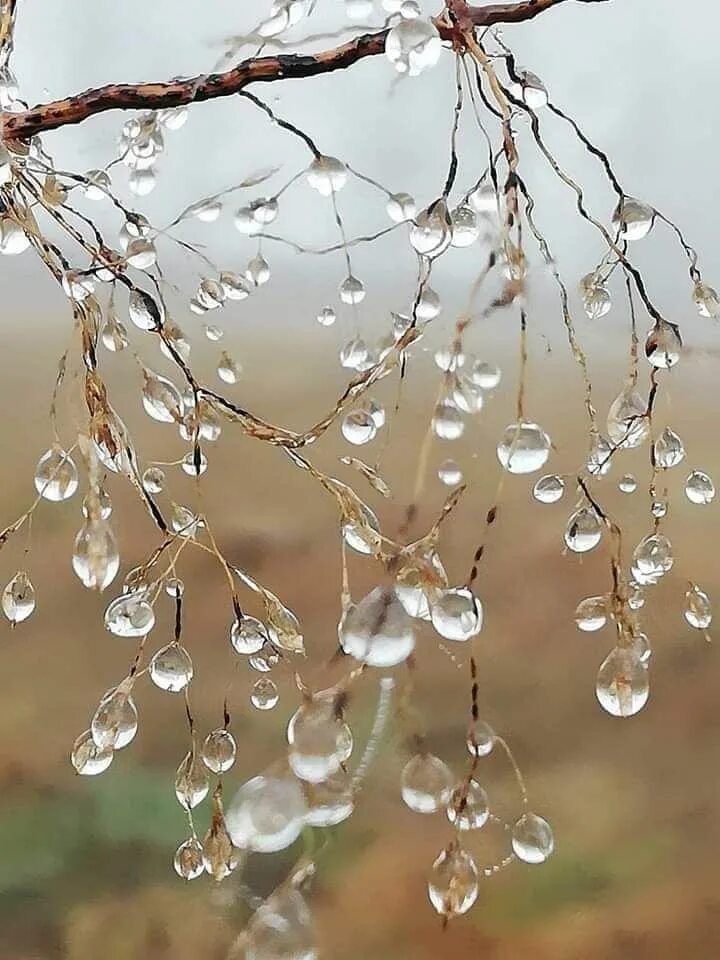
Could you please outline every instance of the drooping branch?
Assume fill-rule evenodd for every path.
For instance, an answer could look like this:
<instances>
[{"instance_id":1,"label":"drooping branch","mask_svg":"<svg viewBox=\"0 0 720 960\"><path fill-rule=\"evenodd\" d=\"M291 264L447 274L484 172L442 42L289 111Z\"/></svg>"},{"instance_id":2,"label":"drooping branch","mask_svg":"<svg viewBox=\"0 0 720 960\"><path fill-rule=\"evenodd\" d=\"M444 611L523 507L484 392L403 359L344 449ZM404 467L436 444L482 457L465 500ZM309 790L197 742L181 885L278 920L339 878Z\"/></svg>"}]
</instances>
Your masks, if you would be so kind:
<instances>
[{"instance_id":1,"label":"drooping branch","mask_svg":"<svg viewBox=\"0 0 720 960\"><path fill-rule=\"evenodd\" d=\"M81 122L94 115L111 110L155 110L180 106L236 94L252 83L314 76L347 68L357 61L383 53L388 29L364 34L334 48L314 54L279 55L245 60L229 71L175 81L132 84L111 84L89 90L65 99L50 102L19 113L0 113L2 140L26 139L42 132ZM565 0L531 0L477 7L468 6L464 0L450 0L447 10L434 20L442 39L463 45L463 33L468 29L529 20ZM578 0L578 2L603 2L603 0Z\"/></svg>"}]
</instances>

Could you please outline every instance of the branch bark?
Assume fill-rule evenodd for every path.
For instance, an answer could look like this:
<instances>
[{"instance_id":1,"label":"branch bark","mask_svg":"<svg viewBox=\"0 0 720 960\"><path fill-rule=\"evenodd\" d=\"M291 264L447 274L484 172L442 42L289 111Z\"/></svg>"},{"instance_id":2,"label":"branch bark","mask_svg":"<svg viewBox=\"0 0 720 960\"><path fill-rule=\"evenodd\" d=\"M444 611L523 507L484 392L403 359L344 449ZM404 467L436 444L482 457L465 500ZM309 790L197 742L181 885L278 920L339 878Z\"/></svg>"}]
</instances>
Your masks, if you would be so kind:
<instances>
[{"instance_id":1,"label":"branch bark","mask_svg":"<svg viewBox=\"0 0 720 960\"><path fill-rule=\"evenodd\" d=\"M361 35L337 47L314 54L279 55L245 60L229 71L176 81L133 84L112 84L88 90L68 98L39 105L20 113L0 112L0 139L5 140L22 140L43 132L82 122L91 116L111 110L155 110L180 106L235 94L251 83L262 83L285 79L309 77L344 69L360 60L383 53L388 30ZM463 31L503 23L515 23L529 20L566 0L527 0L476 7L470 6L463 0L448 0L448 10L434 20L442 38L463 45ZM603 2L603 0L578 0L578 2Z\"/></svg>"}]
</instances>

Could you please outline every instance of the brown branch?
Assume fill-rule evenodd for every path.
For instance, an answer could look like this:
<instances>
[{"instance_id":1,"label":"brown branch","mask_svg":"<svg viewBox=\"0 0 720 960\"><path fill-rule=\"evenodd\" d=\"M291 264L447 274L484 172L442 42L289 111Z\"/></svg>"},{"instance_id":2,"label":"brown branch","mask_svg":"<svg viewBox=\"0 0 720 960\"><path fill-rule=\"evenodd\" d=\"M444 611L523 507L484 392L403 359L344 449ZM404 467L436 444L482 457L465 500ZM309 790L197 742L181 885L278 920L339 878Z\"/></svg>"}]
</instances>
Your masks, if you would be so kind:
<instances>
[{"instance_id":1,"label":"brown branch","mask_svg":"<svg viewBox=\"0 0 720 960\"><path fill-rule=\"evenodd\" d=\"M332 49L313 54L280 55L245 60L229 71L175 81L134 84L112 84L89 90L68 98L40 105L20 113L0 113L1 139L25 139L42 132L81 122L94 115L114 109L155 110L180 106L235 94L251 83L308 77L344 69L364 58L383 53L388 30L361 35ZM477 7L470 6L463 0L449 0L448 9L434 21L443 39L463 46L467 29L528 20L565 0L530 0ZM602 0L579 0L579 2L602 2Z\"/></svg>"}]
</instances>

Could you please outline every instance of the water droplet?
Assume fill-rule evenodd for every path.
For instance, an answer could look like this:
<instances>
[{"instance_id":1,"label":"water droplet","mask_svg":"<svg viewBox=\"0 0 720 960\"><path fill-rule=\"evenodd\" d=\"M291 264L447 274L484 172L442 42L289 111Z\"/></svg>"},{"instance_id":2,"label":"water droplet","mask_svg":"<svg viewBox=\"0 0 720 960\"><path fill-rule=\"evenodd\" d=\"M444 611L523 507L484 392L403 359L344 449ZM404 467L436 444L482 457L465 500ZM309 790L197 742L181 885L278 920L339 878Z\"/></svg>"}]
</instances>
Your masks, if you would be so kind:
<instances>
[{"instance_id":1,"label":"water droplet","mask_svg":"<svg viewBox=\"0 0 720 960\"><path fill-rule=\"evenodd\" d=\"M478 386L485 390L493 390L499 385L501 378L501 371L497 366L483 361L476 361L473 365L469 373L471 380Z\"/></svg>"},{"instance_id":2,"label":"water droplet","mask_svg":"<svg viewBox=\"0 0 720 960\"><path fill-rule=\"evenodd\" d=\"M113 751L112 747L98 748L93 739L89 729L77 738L72 748L71 759L72 764L78 774L89 776L99 775L109 767L113 759Z\"/></svg>"},{"instance_id":3,"label":"water droplet","mask_svg":"<svg viewBox=\"0 0 720 960\"><path fill-rule=\"evenodd\" d=\"M452 246L459 248L470 246L478 239L480 233L475 212L469 205L463 204L456 208L451 215L451 242Z\"/></svg>"},{"instance_id":4,"label":"water droplet","mask_svg":"<svg viewBox=\"0 0 720 960\"><path fill-rule=\"evenodd\" d=\"M602 525L594 510L589 507L581 507L570 516L564 534L565 543L570 550L577 553L583 553L592 550L600 543L602 536Z\"/></svg>"},{"instance_id":5,"label":"water droplet","mask_svg":"<svg viewBox=\"0 0 720 960\"><path fill-rule=\"evenodd\" d=\"M3 590L1 601L3 612L10 622L14 625L27 619L34 611L36 604L34 588L27 573L21 570L17 572Z\"/></svg>"},{"instance_id":6,"label":"water droplet","mask_svg":"<svg viewBox=\"0 0 720 960\"><path fill-rule=\"evenodd\" d=\"M142 484L144 488L148 493L155 494L162 492L165 481L165 473L158 467L149 467L144 472L142 476Z\"/></svg>"},{"instance_id":7,"label":"water droplet","mask_svg":"<svg viewBox=\"0 0 720 960\"><path fill-rule=\"evenodd\" d=\"M583 306L587 316L591 320L599 319L606 315L610 310L612 306L611 295L605 286L601 283L596 283L583 292Z\"/></svg>"},{"instance_id":8,"label":"water droplet","mask_svg":"<svg viewBox=\"0 0 720 960\"><path fill-rule=\"evenodd\" d=\"M642 239L648 234L654 223L655 212L653 208L646 204L631 197L625 196L618 205L613 215L613 226L618 230L620 238L630 241Z\"/></svg>"},{"instance_id":9,"label":"water droplet","mask_svg":"<svg viewBox=\"0 0 720 960\"><path fill-rule=\"evenodd\" d=\"M363 445L373 440L377 431L377 427L374 419L366 410L358 409L348 413L344 419L341 428L344 438L349 442L355 445Z\"/></svg>"},{"instance_id":10,"label":"water droplet","mask_svg":"<svg viewBox=\"0 0 720 960\"><path fill-rule=\"evenodd\" d=\"M651 365L660 369L668 369L674 366L679 360L682 349L682 342L678 327L665 321L659 321L649 332L646 339L645 348L646 357Z\"/></svg>"},{"instance_id":11,"label":"water droplet","mask_svg":"<svg viewBox=\"0 0 720 960\"><path fill-rule=\"evenodd\" d=\"M235 384L239 379L241 372L240 367L226 351L223 351L220 356L217 369L217 373L220 380L228 384Z\"/></svg>"},{"instance_id":12,"label":"water droplet","mask_svg":"<svg viewBox=\"0 0 720 960\"><path fill-rule=\"evenodd\" d=\"M483 613L482 604L468 587L452 587L443 591L431 606L431 619L433 626L439 635L448 640L465 642L480 632L483 620Z\"/></svg>"},{"instance_id":13,"label":"water droplet","mask_svg":"<svg viewBox=\"0 0 720 960\"><path fill-rule=\"evenodd\" d=\"M589 474L596 477L601 477L606 475L610 470L612 463L612 449L608 441L603 436L598 436L594 438L591 449L588 455L586 466Z\"/></svg>"},{"instance_id":14,"label":"water droplet","mask_svg":"<svg viewBox=\"0 0 720 960\"><path fill-rule=\"evenodd\" d=\"M70 455L57 445L53 445L39 460L35 470L34 481L36 490L44 499L55 502L59 502L69 499L76 491L78 487L78 473L75 464Z\"/></svg>"},{"instance_id":15,"label":"water droplet","mask_svg":"<svg viewBox=\"0 0 720 960\"><path fill-rule=\"evenodd\" d=\"M115 750L127 746L135 737L138 726L137 710L131 697L132 681L125 680L117 687L106 692L93 717L91 725L91 735L98 748L103 750L109 748Z\"/></svg>"},{"instance_id":16,"label":"water droplet","mask_svg":"<svg viewBox=\"0 0 720 960\"><path fill-rule=\"evenodd\" d=\"M536 482L533 488L533 495L535 499L542 503L549 504L554 503L560 500L564 494L565 484L562 477L555 475L545 475Z\"/></svg>"},{"instance_id":17,"label":"water droplet","mask_svg":"<svg viewBox=\"0 0 720 960\"><path fill-rule=\"evenodd\" d=\"M248 262L245 273L246 277L254 286L258 287L263 285L269 281L270 277L270 268L268 262L259 253Z\"/></svg>"},{"instance_id":18,"label":"water droplet","mask_svg":"<svg viewBox=\"0 0 720 960\"><path fill-rule=\"evenodd\" d=\"M408 19L404 18L389 30L385 43L385 55L399 73L414 76L435 65L439 60L442 48L442 42L437 29L429 19L415 17Z\"/></svg>"},{"instance_id":19,"label":"water droplet","mask_svg":"<svg viewBox=\"0 0 720 960\"><path fill-rule=\"evenodd\" d=\"M455 405L447 401L440 401L435 408L432 420L432 430L439 439L450 440L458 439L464 432L465 424L462 416Z\"/></svg>"},{"instance_id":20,"label":"water droplet","mask_svg":"<svg viewBox=\"0 0 720 960\"><path fill-rule=\"evenodd\" d=\"M443 850L433 863L431 875L428 884L428 894L431 902L438 914L449 917L466 913L475 903L478 893L478 874L474 859L459 847L454 846L449 849Z\"/></svg>"},{"instance_id":21,"label":"water droplet","mask_svg":"<svg viewBox=\"0 0 720 960\"><path fill-rule=\"evenodd\" d=\"M545 819L531 812L527 812L520 817L515 824L512 831L512 847L516 856L525 863L538 864L547 860L554 850L554 839L551 827Z\"/></svg>"},{"instance_id":22,"label":"water droplet","mask_svg":"<svg viewBox=\"0 0 720 960\"><path fill-rule=\"evenodd\" d=\"M334 324L336 320L336 313L331 307L327 306L320 310L317 316L317 321L323 326L330 326Z\"/></svg>"},{"instance_id":23,"label":"water droplet","mask_svg":"<svg viewBox=\"0 0 720 960\"><path fill-rule=\"evenodd\" d=\"M174 856L173 865L176 872L180 877L186 880L193 880L200 876L204 871L203 847L197 838L192 837L180 844Z\"/></svg>"},{"instance_id":24,"label":"water droplet","mask_svg":"<svg viewBox=\"0 0 720 960\"><path fill-rule=\"evenodd\" d=\"M637 487L637 479L631 474L624 474L618 482L618 488L622 493L630 494L636 491Z\"/></svg>"},{"instance_id":25,"label":"water droplet","mask_svg":"<svg viewBox=\"0 0 720 960\"><path fill-rule=\"evenodd\" d=\"M142 595L130 594L121 596L111 601L105 612L104 619L106 629L117 637L139 637L147 635L153 628L155 621L155 616L152 606Z\"/></svg>"},{"instance_id":26,"label":"water droplet","mask_svg":"<svg viewBox=\"0 0 720 960\"><path fill-rule=\"evenodd\" d=\"M189 654L186 649L176 642L172 642L156 652L150 661L149 674L152 681L162 690L175 693L182 691L190 682L193 676L193 665Z\"/></svg>"},{"instance_id":27,"label":"water droplet","mask_svg":"<svg viewBox=\"0 0 720 960\"><path fill-rule=\"evenodd\" d=\"M441 463L438 469L438 477L442 483L448 486L456 486L463 482L463 474L459 465L453 459L447 459Z\"/></svg>"},{"instance_id":28,"label":"water droplet","mask_svg":"<svg viewBox=\"0 0 720 960\"><path fill-rule=\"evenodd\" d=\"M266 628L262 622L253 617L245 615L240 621L234 621L231 628L230 637L231 645L238 654L245 655L251 655L260 651L269 638Z\"/></svg>"},{"instance_id":29,"label":"water droplet","mask_svg":"<svg viewBox=\"0 0 720 960\"><path fill-rule=\"evenodd\" d=\"M698 281L695 285L693 291L693 298L699 314L703 317L708 318L713 318L720 315L720 298L715 289L708 285Z\"/></svg>"},{"instance_id":30,"label":"water droplet","mask_svg":"<svg viewBox=\"0 0 720 960\"><path fill-rule=\"evenodd\" d=\"M604 596L594 596L583 599L578 605L575 612L575 621L578 628L583 631L588 632L593 632L599 630L604 627L608 619L609 613L607 598Z\"/></svg>"},{"instance_id":31,"label":"water droplet","mask_svg":"<svg viewBox=\"0 0 720 960\"><path fill-rule=\"evenodd\" d=\"M414 199L411 195L401 192L389 196L386 206L386 210L389 217L394 223L401 223L413 219L416 214L416 204Z\"/></svg>"},{"instance_id":32,"label":"water droplet","mask_svg":"<svg viewBox=\"0 0 720 960\"><path fill-rule=\"evenodd\" d=\"M666 470L679 464L685 458L685 450L682 442L679 436L668 427L665 427L660 436L655 442L655 459L658 465Z\"/></svg>"},{"instance_id":33,"label":"water droplet","mask_svg":"<svg viewBox=\"0 0 720 960\"><path fill-rule=\"evenodd\" d=\"M447 812L448 820L460 831L482 829L489 817L488 798L486 792L475 780L471 780L467 787L463 784L458 785L453 791L447 805Z\"/></svg>"},{"instance_id":34,"label":"water droplet","mask_svg":"<svg viewBox=\"0 0 720 960\"><path fill-rule=\"evenodd\" d=\"M497 455L501 465L511 474L525 474L537 471L543 467L547 461L550 453L551 443L549 436L535 423L523 421L509 425L506 429L497 447Z\"/></svg>"},{"instance_id":35,"label":"water droplet","mask_svg":"<svg viewBox=\"0 0 720 960\"><path fill-rule=\"evenodd\" d=\"M346 304L353 305L359 304L365 297L365 288L363 283L353 275L350 275L344 279L339 288L339 295L342 302Z\"/></svg>"},{"instance_id":36,"label":"water droplet","mask_svg":"<svg viewBox=\"0 0 720 960\"><path fill-rule=\"evenodd\" d=\"M391 667L405 661L415 647L415 636L412 622L394 590L376 587L356 605L350 608L339 626L339 639L344 652L360 661L376 667Z\"/></svg>"},{"instance_id":37,"label":"water droplet","mask_svg":"<svg viewBox=\"0 0 720 960\"><path fill-rule=\"evenodd\" d=\"M257 776L248 781L239 789L226 814L226 824L233 842L237 847L263 853L277 852L290 846L301 833L307 813L307 806L300 784L294 776Z\"/></svg>"},{"instance_id":38,"label":"water droplet","mask_svg":"<svg viewBox=\"0 0 720 960\"><path fill-rule=\"evenodd\" d=\"M495 746L495 733L487 723L480 721L474 725L474 727L467 739L466 743L468 751L472 756L479 758L489 756Z\"/></svg>"},{"instance_id":39,"label":"water droplet","mask_svg":"<svg viewBox=\"0 0 720 960\"><path fill-rule=\"evenodd\" d=\"M274 708L278 702L279 696L276 684L270 678L260 678L253 685L250 699L252 704L256 709L264 711L269 710Z\"/></svg>"},{"instance_id":40,"label":"water droplet","mask_svg":"<svg viewBox=\"0 0 720 960\"><path fill-rule=\"evenodd\" d=\"M597 698L604 710L613 716L622 717L630 717L639 712L648 700L649 692L648 672L636 652L631 649L615 647L602 663L597 676L596 687Z\"/></svg>"},{"instance_id":41,"label":"water droplet","mask_svg":"<svg viewBox=\"0 0 720 960\"><path fill-rule=\"evenodd\" d=\"M345 542L350 548L363 555L373 555L377 550L380 543L379 522L377 517L366 505L362 504L359 513L354 517L345 519L342 526L342 535Z\"/></svg>"},{"instance_id":42,"label":"water droplet","mask_svg":"<svg viewBox=\"0 0 720 960\"><path fill-rule=\"evenodd\" d=\"M208 464L207 458L201 451L197 460L194 451L189 451L183 458L181 462L181 469L188 475L194 477L198 477L202 475L206 472Z\"/></svg>"},{"instance_id":43,"label":"water droplet","mask_svg":"<svg viewBox=\"0 0 720 960\"><path fill-rule=\"evenodd\" d=\"M430 814L446 807L451 796L454 781L452 772L441 759L431 753L422 753L411 758L404 767L401 776L401 792L403 801L413 812Z\"/></svg>"},{"instance_id":44,"label":"water droplet","mask_svg":"<svg viewBox=\"0 0 720 960\"><path fill-rule=\"evenodd\" d=\"M279 211L279 204L275 197L255 199L250 205L254 219L262 225L267 225L273 222L276 218Z\"/></svg>"},{"instance_id":45,"label":"water droplet","mask_svg":"<svg viewBox=\"0 0 720 960\"><path fill-rule=\"evenodd\" d=\"M515 81L510 84L510 91L515 98L520 100L533 110L547 105L548 101L548 93L543 83L537 75L527 70L518 71L519 80Z\"/></svg>"},{"instance_id":46,"label":"water droplet","mask_svg":"<svg viewBox=\"0 0 720 960\"><path fill-rule=\"evenodd\" d=\"M610 407L607 419L607 426L609 437L616 446L628 449L635 448L644 442L649 432L646 403L637 391L629 384L621 392Z\"/></svg>"},{"instance_id":47,"label":"water droplet","mask_svg":"<svg viewBox=\"0 0 720 960\"><path fill-rule=\"evenodd\" d=\"M693 504L706 505L712 502L715 496L715 488L712 480L704 471L695 470L687 477L685 488L685 492L687 497Z\"/></svg>"},{"instance_id":48,"label":"water droplet","mask_svg":"<svg viewBox=\"0 0 720 960\"><path fill-rule=\"evenodd\" d=\"M308 805L308 811L306 822L311 826L324 828L334 826L346 820L353 813L354 805L352 786L347 774L340 770L321 783L306 785L306 793Z\"/></svg>"},{"instance_id":49,"label":"water droplet","mask_svg":"<svg viewBox=\"0 0 720 960\"><path fill-rule=\"evenodd\" d=\"M338 715L335 701L330 699L316 699L300 707L290 719L287 730L287 738L289 746L288 761L292 770L299 779L313 783L322 782L340 769L341 764L348 760L353 748L353 738L349 727Z\"/></svg>"},{"instance_id":50,"label":"water droplet","mask_svg":"<svg viewBox=\"0 0 720 960\"><path fill-rule=\"evenodd\" d=\"M217 729L208 734L203 744L201 754L203 762L210 771L216 774L220 774L230 769L234 764L237 750L235 741L231 733L225 729Z\"/></svg>"},{"instance_id":51,"label":"water droplet","mask_svg":"<svg viewBox=\"0 0 720 960\"><path fill-rule=\"evenodd\" d=\"M313 160L308 169L307 176L308 183L323 196L329 196L343 188L347 181L348 174L346 165L336 158L328 156L318 156Z\"/></svg>"},{"instance_id":52,"label":"water droplet","mask_svg":"<svg viewBox=\"0 0 720 960\"><path fill-rule=\"evenodd\" d=\"M712 619L712 610L710 601L708 595L695 584L692 584L685 595L685 603L684 616L689 625L697 629L704 630L710 626Z\"/></svg>"},{"instance_id":53,"label":"water droplet","mask_svg":"<svg viewBox=\"0 0 720 960\"><path fill-rule=\"evenodd\" d=\"M119 569L120 559L115 536L107 521L98 519L90 519L85 522L75 538L72 560L73 569L85 587L102 591L112 582Z\"/></svg>"},{"instance_id":54,"label":"water droplet","mask_svg":"<svg viewBox=\"0 0 720 960\"><path fill-rule=\"evenodd\" d=\"M182 420L184 413L184 406L181 394L177 387L167 378L156 373L144 367L143 373L142 404L149 417L159 422L176 423Z\"/></svg>"},{"instance_id":55,"label":"water droplet","mask_svg":"<svg viewBox=\"0 0 720 960\"><path fill-rule=\"evenodd\" d=\"M129 296L128 310L131 321L138 328L144 331L153 331L158 328L160 315L158 308L154 301L148 294L141 290L137 289L132 289Z\"/></svg>"},{"instance_id":56,"label":"water droplet","mask_svg":"<svg viewBox=\"0 0 720 960\"><path fill-rule=\"evenodd\" d=\"M247 927L247 942L244 953L245 960L318 960L311 914L300 892L288 885L282 887L258 907Z\"/></svg>"},{"instance_id":57,"label":"water droplet","mask_svg":"<svg viewBox=\"0 0 720 960\"><path fill-rule=\"evenodd\" d=\"M209 784L207 775L203 766L195 755L194 751L190 750L186 755L177 769L175 781L175 793L178 801L185 810L192 810L203 801L209 792Z\"/></svg>"},{"instance_id":58,"label":"water droplet","mask_svg":"<svg viewBox=\"0 0 720 960\"><path fill-rule=\"evenodd\" d=\"M245 299L249 296L251 288L246 278L230 271L222 271L219 276L219 280L224 292L226 299L240 301Z\"/></svg>"},{"instance_id":59,"label":"water droplet","mask_svg":"<svg viewBox=\"0 0 720 960\"><path fill-rule=\"evenodd\" d=\"M452 226L449 212L445 200L441 198L419 213L411 224L409 236L411 245L419 255L433 259L443 253L450 244L452 235Z\"/></svg>"},{"instance_id":60,"label":"water droplet","mask_svg":"<svg viewBox=\"0 0 720 960\"><path fill-rule=\"evenodd\" d=\"M148 238L140 237L131 241L127 246L125 251L127 263L131 266L137 269L146 270L155 264L156 260L156 252L154 242Z\"/></svg>"},{"instance_id":61,"label":"water droplet","mask_svg":"<svg viewBox=\"0 0 720 960\"><path fill-rule=\"evenodd\" d=\"M110 317L103 326L101 333L102 342L106 349L112 352L120 352L128 345L128 336L126 327L121 321L114 317Z\"/></svg>"}]
</instances>

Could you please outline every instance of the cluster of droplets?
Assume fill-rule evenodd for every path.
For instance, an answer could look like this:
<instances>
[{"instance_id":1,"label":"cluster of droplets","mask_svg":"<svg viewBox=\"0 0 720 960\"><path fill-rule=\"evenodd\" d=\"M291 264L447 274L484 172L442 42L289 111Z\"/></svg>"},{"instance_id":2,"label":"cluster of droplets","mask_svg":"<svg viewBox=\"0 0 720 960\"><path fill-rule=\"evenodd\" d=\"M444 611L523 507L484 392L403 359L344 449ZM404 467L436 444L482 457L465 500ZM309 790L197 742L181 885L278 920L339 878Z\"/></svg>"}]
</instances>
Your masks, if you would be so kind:
<instances>
[{"instance_id":1,"label":"cluster of droplets","mask_svg":"<svg viewBox=\"0 0 720 960\"><path fill-rule=\"evenodd\" d=\"M172 131L180 129L187 119L187 108L182 106L141 114L123 123L120 138L121 161L129 168L129 186L132 192L139 196L146 196L154 189L156 182L156 164L165 147L164 138L165 131ZM98 191L105 191L109 184L102 175L102 171L94 172L95 176L91 179L90 190L94 187Z\"/></svg>"}]
</instances>

